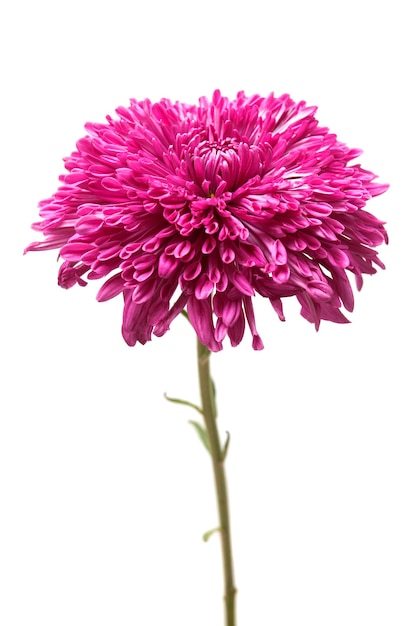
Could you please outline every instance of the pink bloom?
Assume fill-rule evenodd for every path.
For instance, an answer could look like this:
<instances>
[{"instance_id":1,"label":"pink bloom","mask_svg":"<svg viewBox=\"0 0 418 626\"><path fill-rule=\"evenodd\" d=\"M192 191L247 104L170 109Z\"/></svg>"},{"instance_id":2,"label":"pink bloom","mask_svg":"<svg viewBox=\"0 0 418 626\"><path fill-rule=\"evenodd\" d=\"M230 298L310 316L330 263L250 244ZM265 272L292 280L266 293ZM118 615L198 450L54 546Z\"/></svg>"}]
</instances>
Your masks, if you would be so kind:
<instances>
[{"instance_id":1,"label":"pink bloom","mask_svg":"<svg viewBox=\"0 0 418 626\"><path fill-rule=\"evenodd\" d=\"M202 97L196 107L164 99L157 103L131 101L129 108L117 108L118 120L107 116L107 123L87 123L88 135L78 141L76 150L64 161L68 173L60 177L62 185L52 197L39 203L41 220L32 227L45 235L44 241L31 244L26 250L58 249L63 261L57 282L65 289L89 280L107 278L96 296L102 302L123 293L124 305L122 333L129 346L164 334L179 313L185 309L200 341L216 352L227 335L233 347L242 341L246 323L251 331L255 350L263 347L255 322L253 299L256 294L269 299L280 319L284 320L282 299L294 295L301 304L301 315L318 328L322 319L340 323L348 321L340 309L353 310L353 295L347 272L354 274L358 290L362 285L362 274L375 274L375 266L384 267L374 248L388 239L382 222L363 209L369 199L387 190L387 186L374 182L375 175L350 162L362 152L344 145L315 119L316 108L293 102L289 96L248 97L242 92L231 102L216 90L211 101Z\"/></svg>"}]
</instances>

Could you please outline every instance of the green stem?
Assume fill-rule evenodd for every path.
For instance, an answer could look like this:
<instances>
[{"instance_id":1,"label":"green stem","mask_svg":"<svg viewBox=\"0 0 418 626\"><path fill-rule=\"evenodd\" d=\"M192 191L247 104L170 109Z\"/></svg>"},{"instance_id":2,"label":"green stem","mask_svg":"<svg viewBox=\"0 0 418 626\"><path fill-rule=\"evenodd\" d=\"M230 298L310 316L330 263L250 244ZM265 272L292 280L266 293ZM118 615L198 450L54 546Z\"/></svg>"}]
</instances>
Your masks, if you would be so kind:
<instances>
[{"instance_id":1,"label":"green stem","mask_svg":"<svg viewBox=\"0 0 418 626\"><path fill-rule=\"evenodd\" d=\"M236 589L234 583L230 526L226 480L224 466L225 453L221 446L216 421L216 410L213 384L210 373L210 350L199 342L197 347L199 380L204 422L206 427L209 442L214 474L219 515L224 577L225 625L230 626L235 626L235 601Z\"/></svg>"}]
</instances>

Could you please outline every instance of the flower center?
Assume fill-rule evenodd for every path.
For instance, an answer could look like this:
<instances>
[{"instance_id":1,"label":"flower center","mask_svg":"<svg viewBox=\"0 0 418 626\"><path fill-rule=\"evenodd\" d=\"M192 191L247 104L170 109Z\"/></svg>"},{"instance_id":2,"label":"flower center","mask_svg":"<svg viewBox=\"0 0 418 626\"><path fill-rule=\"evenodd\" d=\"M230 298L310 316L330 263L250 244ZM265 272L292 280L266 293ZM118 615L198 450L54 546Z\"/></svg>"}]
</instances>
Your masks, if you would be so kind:
<instances>
[{"instance_id":1,"label":"flower center","mask_svg":"<svg viewBox=\"0 0 418 626\"><path fill-rule=\"evenodd\" d=\"M256 145L252 145L244 138L240 140L233 137L228 137L224 139L215 139L211 138L207 139L201 138L199 142L189 149L189 174L194 184L198 186L206 197L219 196L226 191L233 192L252 177L262 173L265 159L262 149Z\"/></svg>"},{"instance_id":2,"label":"flower center","mask_svg":"<svg viewBox=\"0 0 418 626\"><path fill-rule=\"evenodd\" d=\"M203 141L195 148L193 156L193 161L195 173L195 181L202 189L204 195L211 197L218 196L225 191L231 191L236 186L240 171L239 144L236 140L230 139L225 139L216 141Z\"/></svg>"}]
</instances>

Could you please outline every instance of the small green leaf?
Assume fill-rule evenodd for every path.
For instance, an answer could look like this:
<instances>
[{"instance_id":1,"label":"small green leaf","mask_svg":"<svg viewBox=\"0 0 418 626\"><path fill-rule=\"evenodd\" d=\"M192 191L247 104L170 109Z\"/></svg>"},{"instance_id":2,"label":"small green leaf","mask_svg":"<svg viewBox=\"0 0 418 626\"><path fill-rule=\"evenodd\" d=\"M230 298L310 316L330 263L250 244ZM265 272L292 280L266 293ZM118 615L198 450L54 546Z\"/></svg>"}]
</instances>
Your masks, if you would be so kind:
<instances>
[{"instance_id":1,"label":"small green leaf","mask_svg":"<svg viewBox=\"0 0 418 626\"><path fill-rule=\"evenodd\" d=\"M181 312L182 315L189 321L190 321L189 318L187 311L184 308Z\"/></svg>"},{"instance_id":2,"label":"small green leaf","mask_svg":"<svg viewBox=\"0 0 418 626\"><path fill-rule=\"evenodd\" d=\"M200 414L204 414L201 408L193 403L190 402L182 399L170 397L165 393L164 394L165 399L171 402L188 406L194 409L200 413Z\"/></svg>"},{"instance_id":3,"label":"small green leaf","mask_svg":"<svg viewBox=\"0 0 418 626\"><path fill-rule=\"evenodd\" d=\"M211 383L213 396L216 400L216 388L213 378L211 378Z\"/></svg>"},{"instance_id":4,"label":"small green leaf","mask_svg":"<svg viewBox=\"0 0 418 626\"><path fill-rule=\"evenodd\" d=\"M227 430L226 433L227 437L222 451L222 461L224 461L226 457L229 445L230 439L230 434Z\"/></svg>"},{"instance_id":5,"label":"small green leaf","mask_svg":"<svg viewBox=\"0 0 418 626\"><path fill-rule=\"evenodd\" d=\"M222 530L221 527L216 527L204 533L202 537L203 541L207 542L212 535L217 532L219 532Z\"/></svg>"},{"instance_id":6,"label":"small green leaf","mask_svg":"<svg viewBox=\"0 0 418 626\"><path fill-rule=\"evenodd\" d=\"M208 451L210 454L210 445L207 432L203 426L199 423L195 421L191 420L189 420L189 422L195 429L201 441L205 447Z\"/></svg>"},{"instance_id":7,"label":"small green leaf","mask_svg":"<svg viewBox=\"0 0 418 626\"><path fill-rule=\"evenodd\" d=\"M212 411L215 418L217 417L216 395L216 389L215 384L213 379L211 378L210 382L211 384L211 401Z\"/></svg>"}]
</instances>

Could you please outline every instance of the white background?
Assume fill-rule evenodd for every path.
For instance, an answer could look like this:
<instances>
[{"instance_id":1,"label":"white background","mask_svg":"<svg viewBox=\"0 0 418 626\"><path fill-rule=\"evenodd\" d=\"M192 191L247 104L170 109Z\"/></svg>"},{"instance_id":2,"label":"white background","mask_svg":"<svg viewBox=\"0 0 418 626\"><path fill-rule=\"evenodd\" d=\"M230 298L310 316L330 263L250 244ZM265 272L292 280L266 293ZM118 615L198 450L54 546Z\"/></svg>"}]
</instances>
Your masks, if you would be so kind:
<instances>
[{"instance_id":1,"label":"white background","mask_svg":"<svg viewBox=\"0 0 418 626\"><path fill-rule=\"evenodd\" d=\"M99 305L94 298L100 284L63 291L56 286L56 252L22 255L23 248L36 237L29 225L37 219L37 202L55 191L63 157L72 151L86 121L100 121L131 97L158 99L165 96L191 103L218 87L231 99L242 88L249 94L285 93L319 106L317 118L350 145L365 150L360 162L392 185L390 191L370 203L368 209L386 221L391 243L379 252L388 269L366 279L348 326L323 323L319 332L299 316L297 304L285 302L286 324L280 323L266 302L257 303L258 326L266 347L260 354L251 351L249 336L238 349L227 349L213 357L221 430L232 432L228 464L238 599L238 626L416 626L418 622L418 558L416 353L417 113L413 2L292 2L146 2L44 2L16 2L1 15L1 205L2 209L1 320L0 543L0 623L4 626L222 626L220 538L203 543L201 534L217 524L210 461L187 420L195 417L191 410L165 402L163 392L198 402L193 334L180 317L166 336L143 347L127 348L120 334L122 307L120 299Z\"/></svg>"}]
</instances>

